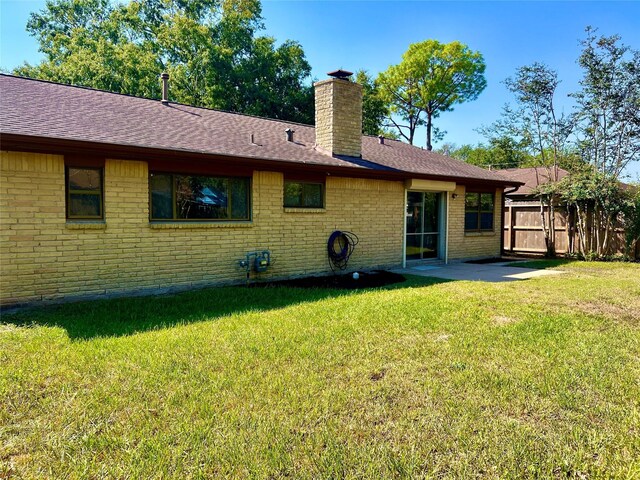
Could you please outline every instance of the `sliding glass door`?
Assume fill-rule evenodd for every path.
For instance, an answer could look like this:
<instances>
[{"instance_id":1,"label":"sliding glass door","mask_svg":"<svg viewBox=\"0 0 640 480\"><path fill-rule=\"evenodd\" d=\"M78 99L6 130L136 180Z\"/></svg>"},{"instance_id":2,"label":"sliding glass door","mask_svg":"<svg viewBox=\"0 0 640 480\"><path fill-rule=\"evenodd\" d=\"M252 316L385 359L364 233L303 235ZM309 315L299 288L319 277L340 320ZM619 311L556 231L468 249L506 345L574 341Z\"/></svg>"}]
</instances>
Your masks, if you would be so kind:
<instances>
[{"instance_id":1,"label":"sliding glass door","mask_svg":"<svg viewBox=\"0 0 640 480\"><path fill-rule=\"evenodd\" d=\"M407 195L406 220L406 260L417 260L435 258L439 257L438 249L440 241L440 210L441 194L429 192L413 192L409 191Z\"/></svg>"}]
</instances>

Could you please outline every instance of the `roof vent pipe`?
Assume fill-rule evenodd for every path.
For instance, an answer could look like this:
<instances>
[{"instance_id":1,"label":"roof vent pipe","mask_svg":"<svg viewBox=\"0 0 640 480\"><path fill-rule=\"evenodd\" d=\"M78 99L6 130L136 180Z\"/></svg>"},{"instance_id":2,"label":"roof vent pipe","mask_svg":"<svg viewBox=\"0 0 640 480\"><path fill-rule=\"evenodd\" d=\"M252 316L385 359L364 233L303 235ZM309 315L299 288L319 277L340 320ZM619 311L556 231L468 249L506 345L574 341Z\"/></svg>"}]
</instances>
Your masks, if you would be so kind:
<instances>
[{"instance_id":1,"label":"roof vent pipe","mask_svg":"<svg viewBox=\"0 0 640 480\"><path fill-rule=\"evenodd\" d=\"M385 137L382 135L378 135L379 144L384 145Z\"/></svg>"},{"instance_id":2,"label":"roof vent pipe","mask_svg":"<svg viewBox=\"0 0 640 480\"><path fill-rule=\"evenodd\" d=\"M289 142L293 142L293 136L294 132L292 129L288 128L285 131L287 137L287 141Z\"/></svg>"},{"instance_id":3,"label":"roof vent pipe","mask_svg":"<svg viewBox=\"0 0 640 480\"><path fill-rule=\"evenodd\" d=\"M161 99L162 104L166 105L169 103L168 94L168 88L169 74L165 72L163 72L160 77L162 80L162 101Z\"/></svg>"}]
</instances>

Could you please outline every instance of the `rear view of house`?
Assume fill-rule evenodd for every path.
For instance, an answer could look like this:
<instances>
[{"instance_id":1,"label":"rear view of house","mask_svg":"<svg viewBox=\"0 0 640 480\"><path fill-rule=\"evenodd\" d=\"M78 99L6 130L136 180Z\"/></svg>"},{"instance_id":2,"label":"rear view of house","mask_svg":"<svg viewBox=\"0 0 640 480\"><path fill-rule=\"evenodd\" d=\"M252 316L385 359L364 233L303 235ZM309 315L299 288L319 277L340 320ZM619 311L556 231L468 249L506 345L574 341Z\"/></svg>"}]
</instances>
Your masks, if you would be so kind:
<instances>
[{"instance_id":1,"label":"rear view of house","mask_svg":"<svg viewBox=\"0 0 640 480\"><path fill-rule=\"evenodd\" d=\"M354 232L360 240L349 262L350 269L398 266L433 259L444 261L500 255L502 193L505 187L520 184L499 175L401 142L362 135L362 89L340 72L316 84L316 127L176 104L166 99L159 101L4 75L0 76L1 194L1 305L12 305L64 299L180 289L244 281L247 271L240 261L268 252L269 262L260 273L249 267L252 276L268 279L328 272L327 240L336 229Z\"/></svg>"}]
</instances>

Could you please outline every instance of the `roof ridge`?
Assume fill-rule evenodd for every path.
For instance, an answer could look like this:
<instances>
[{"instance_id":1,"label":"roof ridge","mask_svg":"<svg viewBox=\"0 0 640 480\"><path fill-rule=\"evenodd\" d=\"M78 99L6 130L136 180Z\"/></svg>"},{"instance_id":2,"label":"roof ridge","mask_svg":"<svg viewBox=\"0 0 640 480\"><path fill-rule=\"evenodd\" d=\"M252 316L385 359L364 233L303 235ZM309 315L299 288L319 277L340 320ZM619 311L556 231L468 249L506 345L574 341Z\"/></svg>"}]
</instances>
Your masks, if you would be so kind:
<instances>
[{"instance_id":1,"label":"roof ridge","mask_svg":"<svg viewBox=\"0 0 640 480\"><path fill-rule=\"evenodd\" d=\"M162 100L129 94L100 89L83 85L69 84L42 79L23 76L0 72L0 76L3 76L17 79L44 83L58 86L74 88L91 91L115 95L142 100L157 102ZM305 124L304 123L249 114L227 110L186 104L179 102L170 101L169 104L204 110L231 114L271 121L306 127L315 128L315 125Z\"/></svg>"}]
</instances>

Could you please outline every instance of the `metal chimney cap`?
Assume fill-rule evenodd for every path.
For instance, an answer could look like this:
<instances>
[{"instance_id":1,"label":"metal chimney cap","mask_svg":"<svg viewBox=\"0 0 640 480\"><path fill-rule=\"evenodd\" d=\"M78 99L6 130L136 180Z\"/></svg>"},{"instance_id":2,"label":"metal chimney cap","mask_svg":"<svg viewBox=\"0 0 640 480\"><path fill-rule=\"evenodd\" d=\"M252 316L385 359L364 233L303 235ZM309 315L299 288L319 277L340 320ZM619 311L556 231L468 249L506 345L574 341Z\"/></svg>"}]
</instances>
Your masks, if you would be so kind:
<instances>
[{"instance_id":1,"label":"metal chimney cap","mask_svg":"<svg viewBox=\"0 0 640 480\"><path fill-rule=\"evenodd\" d=\"M328 76L344 80L348 80L348 79L352 74L353 76L353 72L345 71L347 70L337 69L339 70L332 71L327 73Z\"/></svg>"},{"instance_id":2,"label":"metal chimney cap","mask_svg":"<svg viewBox=\"0 0 640 480\"><path fill-rule=\"evenodd\" d=\"M169 74L167 72L163 72L160 76L160 78L164 80L165 79L169 79Z\"/></svg>"}]
</instances>

